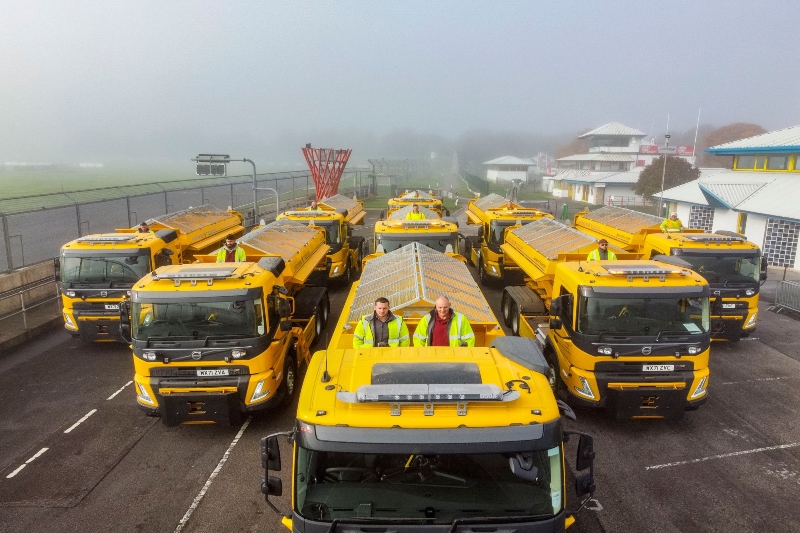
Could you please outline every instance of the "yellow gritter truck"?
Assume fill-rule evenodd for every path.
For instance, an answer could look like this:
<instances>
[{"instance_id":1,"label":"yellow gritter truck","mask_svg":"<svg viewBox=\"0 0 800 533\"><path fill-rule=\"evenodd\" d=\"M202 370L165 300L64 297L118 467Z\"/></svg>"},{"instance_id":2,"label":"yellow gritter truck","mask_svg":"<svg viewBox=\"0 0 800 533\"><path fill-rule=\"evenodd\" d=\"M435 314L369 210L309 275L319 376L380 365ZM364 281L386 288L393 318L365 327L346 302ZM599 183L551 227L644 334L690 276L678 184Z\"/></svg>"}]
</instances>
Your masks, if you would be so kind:
<instances>
[{"instance_id":1,"label":"yellow gritter truck","mask_svg":"<svg viewBox=\"0 0 800 533\"><path fill-rule=\"evenodd\" d=\"M485 285L493 281L502 281L506 284L522 283L522 273L519 268L503 254L500 248L503 243L506 230L511 227L524 224L544 218L553 218L551 214L535 209L529 209L515 203L512 210L506 208L508 200L493 193L481 198L477 198L469 201L466 210L468 224L478 225L478 236L471 236L466 239L466 249L465 254L470 262L478 268L480 281Z\"/></svg>"},{"instance_id":2,"label":"yellow gritter truck","mask_svg":"<svg viewBox=\"0 0 800 533\"><path fill-rule=\"evenodd\" d=\"M207 204L150 219L149 224L152 233L139 233L138 228L117 229L115 233L94 234L78 238L62 246L60 253L60 280L65 328L74 336L86 342L99 341L124 341L119 333L119 303L129 297L131 288L136 281L160 266L192 262L197 255L209 253L223 245L226 234L243 235L242 217L238 212L221 210Z\"/></svg>"},{"instance_id":3,"label":"yellow gritter truck","mask_svg":"<svg viewBox=\"0 0 800 533\"><path fill-rule=\"evenodd\" d=\"M560 413L574 420L574 413L562 402L557 402L548 383L548 365L532 340L501 336L486 348L455 347L330 349L315 354L302 386L294 429L262 438L263 489L269 506L282 516L282 524L292 532L318 533L334 531L391 531L401 533L434 533L478 531L516 531L545 532L562 531L575 522L574 511L567 511L565 443L572 432L565 430ZM579 498L594 491L592 437L579 433L576 492ZM270 499L283 493L282 479L268 474L281 470L280 436L291 440L291 510L280 510Z\"/></svg>"},{"instance_id":4,"label":"yellow gritter truck","mask_svg":"<svg viewBox=\"0 0 800 533\"><path fill-rule=\"evenodd\" d=\"M347 285L360 272L362 259L365 254L365 238L352 235L353 225L363 225L366 212L361 201L337 194L320 202L318 211L311 211L307 209L284 211L276 219L289 219L308 225L318 226L324 229L329 250L326 263L317 268L315 274L309 281L319 283L335 280Z\"/></svg>"},{"instance_id":5,"label":"yellow gritter truck","mask_svg":"<svg viewBox=\"0 0 800 533\"><path fill-rule=\"evenodd\" d=\"M388 200L387 217L392 215L396 211L405 207L410 207L416 204L421 208L426 208L437 213L439 217L449 216L449 212L444 206L441 197L436 194L432 191L425 192L420 190L406 191L400 196Z\"/></svg>"},{"instance_id":6,"label":"yellow gritter truck","mask_svg":"<svg viewBox=\"0 0 800 533\"><path fill-rule=\"evenodd\" d=\"M239 244L246 250L247 262L215 263L213 256L201 256L202 263L161 267L136 283L131 296L130 321L122 330L131 335L135 375L134 384L138 404L148 415L159 416L167 426L185 423L216 423L226 425L239 423L242 414L260 411L273 404L290 401L296 392L298 369L310 360L310 346L322 331L329 312L329 298L325 287L307 287L303 284L319 262L324 261L328 250L323 230L283 219L253 231L240 239ZM122 305L121 315L128 316L127 305Z\"/></svg>"},{"instance_id":7,"label":"yellow gritter truck","mask_svg":"<svg viewBox=\"0 0 800 533\"><path fill-rule=\"evenodd\" d=\"M577 213L574 218L575 228L594 237L607 239L610 244L638 254L644 260L658 255L675 256L690 264L693 269L708 281L712 298L711 313L711 332L713 340L728 340L735 341L754 332L757 319L760 281L766 280L767 265L757 245L748 241L744 235L727 231L708 233L698 229L684 229L679 232L663 232L659 226L663 219L659 217L617 207L607 206L592 212L585 211Z\"/></svg>"},{"instance_id":8,"label":"yellow gritter truck","mask_svg":"<svg viewBox=\"0 0 800 533\"><path fill-rule=\"evenodd\" d=\"M709 322L709 290L707 281L678 258L658 256L662 261L629 259L637 255L617 250L618 261L585 261L587 254L597 246L594 238L549 219L543 219L508 231L502 249L526 274L526 285L505 287L501 303L503 318L514 334L536 339L549 363L556 392L584 405L605 408L618 419L637 418L681 418L687 409L695 409L708 398L710 329Z\"/></svg>"},{"instance_id":9,"label":"yellow gritter truck","mask_svg":"<svg viewBox=\"0 0 800 533\"><path fill-rule=\"evenodd\" d=\"M375 300L380 296L389 299L392 312L403 319L412 335L421 317L432 310L438 297L443 294L449 298L453 309L463 314L469 321L475 335L475 346L487 346L503 332L489 305L477 286L462 259L441 253L419 243L413 242L403 247L366 261L361 278L353 283L330 342L331 348L343 348L352 347L354 329L362 316L372 313Z\"/></svg>"}]
</instances>

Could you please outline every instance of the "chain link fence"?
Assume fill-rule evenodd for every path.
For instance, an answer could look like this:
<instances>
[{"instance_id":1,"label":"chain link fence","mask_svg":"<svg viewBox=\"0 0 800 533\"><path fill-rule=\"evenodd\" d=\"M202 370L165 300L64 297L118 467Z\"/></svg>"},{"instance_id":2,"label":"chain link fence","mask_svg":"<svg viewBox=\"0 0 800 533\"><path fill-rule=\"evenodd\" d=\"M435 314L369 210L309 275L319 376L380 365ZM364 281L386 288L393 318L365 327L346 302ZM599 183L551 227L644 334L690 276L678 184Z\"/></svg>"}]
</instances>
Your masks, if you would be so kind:
<instances>
[{"instance_id":1,"label":"chain link fence","mask_svg":"<svg viewBox=\"0 0 800 533\"><path fill-rule=\"evenodd\" d=\"M117 228L128 228L151 218L195 206L208 204L224 209L231 207L244 215L246 226L251 226L261 218L273 218L277 215L275 192L259 189L257 213L253 214L253 175L238 176L205 178L104 188L89 190L0 199L0 273L56 257L63 244L85 235L113 231ZM270 188L278 191L280 201L279 210L307 204L314 193L314 183L309 171L257 174L258 189ZM338 190L342 194L360 194L367 190L372 182L371 171L364 169L345 170Z\"/></svg>"}]
</instances>

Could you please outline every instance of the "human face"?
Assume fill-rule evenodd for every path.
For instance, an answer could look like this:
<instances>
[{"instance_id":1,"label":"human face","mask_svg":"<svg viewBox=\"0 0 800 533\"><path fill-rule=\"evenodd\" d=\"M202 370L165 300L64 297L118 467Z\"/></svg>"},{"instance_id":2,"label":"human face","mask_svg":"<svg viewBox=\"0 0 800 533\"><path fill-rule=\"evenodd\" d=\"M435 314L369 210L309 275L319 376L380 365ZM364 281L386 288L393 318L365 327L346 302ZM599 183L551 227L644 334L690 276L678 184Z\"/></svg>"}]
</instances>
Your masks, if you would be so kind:
<instances>
[{"instance_id":1,"label":"human face","mask_svg":"<svg viewBox=\"0 0 800 533\"><path fill-rule=\"evenodd\" d=\"M669 217L673 220L677 219L677 215L674 214Z\"/></svg>"},{"instance_id":2,"label":"human face","mask_svg":"<svg viewBox=\"0 0 800 533\"><path fill-rule=\"evenodd\" d=\"M605 248L609 245L606 243L599 243L598 246L604 248Z\"/></svg>"},{"instance_id":3,"label":"human face","mask_svg":"<svg viewBox=\"0 0 800 533\"><path fill-rule=\"evenodd\" d=\"M235 246L236 245L236 241L234 240L228 239L227 238L225 242L227 247L231 248Z\"/></svg>"},{"instance_id":4,"label":"human face","mask_svg":"<svg viewBox=\"0 0 800 533\"><path fill-rule=\"evenodd\" d=\"M377 302L374 306L376 316L380 321L385 322L388 317L389 309L389 303Z\"/></svg>"},{"instance_id":5,"label":"human face","mask_svg":"<svg viewBox=\"0 0 800 533\"><path fill-rule=\"evenodd\" d=\"M413 205L413 210L414 212L418 212L419 211L419 207L415 205L414 207Z\"/></svg>"},{"instance_id":6,"label":"human face","mask_svg":"<svg viewBox=\"0 0 800 533\"><path fill-rule=\"evenodd\" d=\"M436 300L436 308L437 316L442 319L448 318L450 313L450 304L448 300L441 298Z\"/></svg>"}]
</instances>

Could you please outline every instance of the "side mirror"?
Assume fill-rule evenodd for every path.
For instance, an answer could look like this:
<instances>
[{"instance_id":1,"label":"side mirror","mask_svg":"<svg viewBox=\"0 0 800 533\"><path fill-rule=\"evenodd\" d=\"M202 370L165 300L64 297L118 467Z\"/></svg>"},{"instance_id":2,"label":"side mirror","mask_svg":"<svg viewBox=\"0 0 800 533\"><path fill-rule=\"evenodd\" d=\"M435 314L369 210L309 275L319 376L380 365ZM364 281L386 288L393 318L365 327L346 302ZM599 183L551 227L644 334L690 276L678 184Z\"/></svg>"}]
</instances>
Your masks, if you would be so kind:
<instances>
[{"instance_id":1,"label":"side mirror","mask_svg":"<svg viewBox=\"0 0 800 533\"><path fill-rule=\"evenodd\" d=\"M563 324L561 318L550 318L549 323L549 328L553 330L557 330L561 328Z\"/></svg>"},{"instance_id":2,"label":"side mirror","mask_svg":"<svg viewBox=\"0 0 800 533\"><path fill-rule=\"evenodd\" d=\"M582 434L580 436L576 461L576 470L581 471L586 469L592 467L595 456L593 445L593 439L590 435Z\"/></svg>"},{"instance_id":3,"label":"side mirror","mask_svg":"<svg viewBox=\"0 0 800 533\"><path fill-rule=\"evenodd\" d=\"M509 458L509 462L512 473L516 476L527 481L536 481L538 478L538 468L533 463L533 458L532 454L527 454L517 453L516 455Z\"/></svg>"},{"instance_id":4,"label":"side mirror","mask_svg":"<svg viewBox=\"0 0 800 533\"><path fill-rule=\"evenodd\" d=\"M768 260L766 257L762 257L761 263L760 276L760 280L764 282L767 278L768 264Z\"/></svg>"},{"instance_id":5,"label":"side mirror","mask_svg":"<svg viewBox=\"0 0 800 533\"><path fill-rule=\"evenodd\" d=\"M264 481L262 481L262 485L261 490L263 494L270 496L282 496L282 481L279 477L270 476Z\"/></svg>"},{"instance_id":6,"label":"side mirror","mask_svg":"<svg viewBox=\"0 0 800 533\"><path fill-rule=\"evenodd\" d=\"M60 258L57 257L53 259L54 273L54 279L56 282L60 282L61 280L60 263Z\"/></svg>"},{"instance_id":7,"label":"side mirror","mask_svg":"<svg viewBox=\"0 0 800 533\"><path fill-rule=\"evenodd\" d=\"M482 225L479 229L478 227L478 238L482 241L483 241L484 231Z\"/></svg>"},{"instance_id":8,"label":"side mirror","mask_svg":"<svg viewBox=\"0 0 800 533\"><path fill-rule=\"evenodd\" d=\"M287 299L282 298L278 300L278 313L280 318L284 319L290 317L292 313L292 303Z\"/></svg>"},{"instance_id":9,"label":"side mirror","mask_svg":"<svg viewBox=\"0 0 800 533\"><path fill-rule=\"evenodd\" d=\"M262 467L271 471L281 471L281 462L279 445L277 435L272 435L261 439L261 445Z\"/></svg>"},{"instance_id":10,"label":"side mirror","mask_svg":"<svg viewBox=\"0 0 800 533\"><path fill-rule=\"evenodd\" d=\"M123 323L129 322L129 302L126 300L124 300L119 303L119 312L120 318Z\"/></svg>"},{"instance_id":11,"label":"side mirror","mask_svg":"<svg viewBox=\"0 0 800 533\"><path fill-rule=\"evenodd\" d=\"M560 298L552 298L550 306L550 316L560 317L562 312L562 302Z\"/></svg>"},{"instance_id":12,"label":"side mirror","mask_svg":"<svg viewBox=\"0 0 800 533\"><path fill-rule=\"evenodd\" d=\"M596 487L592 473L586 473L576 476L575 487L576 496L580 497L587 494L592 494L596 489Z\"/></svg>"}]
</instances>

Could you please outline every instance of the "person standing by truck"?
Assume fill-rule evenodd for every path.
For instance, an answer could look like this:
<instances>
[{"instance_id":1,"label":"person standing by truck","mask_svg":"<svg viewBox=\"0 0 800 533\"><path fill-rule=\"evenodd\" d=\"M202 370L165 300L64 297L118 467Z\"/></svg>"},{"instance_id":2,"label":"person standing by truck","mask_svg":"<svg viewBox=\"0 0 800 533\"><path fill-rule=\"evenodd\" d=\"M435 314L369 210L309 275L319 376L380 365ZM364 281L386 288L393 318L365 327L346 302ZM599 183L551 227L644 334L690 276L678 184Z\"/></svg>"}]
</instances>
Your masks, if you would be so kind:
<instances>
[{"instance_id":1,"label":"person standing by truck","mask_svg":"<svg viewBox=\"0 0 800 533\"><path fill-rule=\"evenodd\" d=\"M225 241L225 245L217 251L216 260L217 263L228 262L242 262L246 261L246 254L243 248L239 247L235 237L233 234L228 234Z\"/></svg>"},{"instance_id":2,"label":"person standing by truck","mask_svg":"<svg viewBox=\"0 0 800 533\"><path fill-rule=\"evenodd\" d=\"M308 210L311 211L322 211L322 208L319 207L317 202L316 201L312 201L310 206Z\"/></svg>"},{"instance_id":3,"label":"person standing by truck","mask_svg":"<svg viewBox=\"0 0 800 533\"><path fill-rule=\"evenodd\" d=\"M395 315L391 312L389 300L384 297L378 297L374 305L374 313L362 316L355 328L353 339L353 348L359 348L363 346L370 347L410 347L410 338L407 326L400 316Z\"/></svg>"},{"instance_id":4,"label":"person standing by truck","mask_svg":"<svg viewBox=\"0 0 800 533\"><path fill-rule=\"evenodd\" d=\"M412 206L412 211L406 214L405 219L408 220L426 220L425 214L419 211L419 205L415 203Z\"/></svg>"},{"instance_id":5,"label":"person standing by truck","mask_svg":"<svg viewBox=\"0 0 800 533\"><path fill-rule=\"evenodd\" d=\"M683 227L682 223L678 218L676 212L672 212L669 217L663 221L660 225L660 227L663 232L680 231L684 228Z\"/></svg>"},{"instance_id":6,"label":"person standing by truck","mask_svg":"<svg viewBox=\"0 0 800 533\"><path fill-rule=\"evenodd\" d=\"M468 319L463 314L452 309L449 300L446 296L439 296L435 302L435 307L432 311L421 318L414 333L414 346L446 346L457 347L462 346L475 347L475 336Z\"/></svg>"},{"instance_id":7,"label":"person standing by truck","mask_svg":"<svg viewBox=\"0 0 800 533\"><path fill-rule=\"evenodd\" d=\"M608 241L605 239L600 239L598 242L598 248L589 253L587 257L587 261L608 260L617 260L617 258L613 251L608 249Z\"/></svg>"},{"instance_id":8,"label":"person standing by truck","mask_svg":"<svg viewBox=\"0 0 800 533\"><path fill-rule=\"evenodd\" d=\"M140 223L138 231L140 233L150 233L150 234L154 233L149 227L148 222L144 221Z\"/></svg>"}]
</instances>

